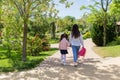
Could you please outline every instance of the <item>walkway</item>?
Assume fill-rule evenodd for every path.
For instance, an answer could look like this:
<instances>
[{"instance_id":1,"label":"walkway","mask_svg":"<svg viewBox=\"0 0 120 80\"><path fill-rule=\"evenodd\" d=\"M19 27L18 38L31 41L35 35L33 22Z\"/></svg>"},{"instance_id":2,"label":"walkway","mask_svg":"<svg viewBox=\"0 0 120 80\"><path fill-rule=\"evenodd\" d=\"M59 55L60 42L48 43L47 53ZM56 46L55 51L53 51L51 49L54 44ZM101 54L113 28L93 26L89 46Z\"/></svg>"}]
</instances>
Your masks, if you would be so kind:
<instances>
[{"instance_id":1,"label":"walkway","mask_svg":"<svg viewBox=\"0 0 120 80\"><path fill-rule=\"evenodd\" d=\"M85 63L83 64L79 64L78 67L73 67L72 60L73 60L72 55L71 48L69 48L69 54L67 56L67 64L66 66L62 66L60 63L60 55L59 51L53 55L48 58L44 61L37 67L31 70L19 72L10 73L4 74L0 74L0 80L120 80L120 59L119 57L117 58L103 59L97 55L93 52L92 47L95 46L92 42L91 39L84 40L85 46L87 49L87 51L85 59ZM52 45L52 47L58 47L57 43L56 45Z\"/></svg>"}]
</instances>

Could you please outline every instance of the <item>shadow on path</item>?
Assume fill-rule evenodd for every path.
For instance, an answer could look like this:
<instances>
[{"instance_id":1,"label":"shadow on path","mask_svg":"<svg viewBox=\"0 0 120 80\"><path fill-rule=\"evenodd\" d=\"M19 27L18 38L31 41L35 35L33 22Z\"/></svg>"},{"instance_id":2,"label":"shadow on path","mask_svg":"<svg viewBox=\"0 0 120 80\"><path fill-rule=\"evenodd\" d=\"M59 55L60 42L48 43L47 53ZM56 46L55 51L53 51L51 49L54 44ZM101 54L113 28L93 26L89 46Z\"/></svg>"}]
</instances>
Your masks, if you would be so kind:
<instances>
[{"instance_id":1,"label":"shadow on path","mask_svg":"<svg viewBox=\"0 0 120 80\"><path fill-rule=\"evenodd\" d=\"M85 63L84 64L80 64L76 67L75 68L72 64L71 65L72 61L69 57L70 60L67 61L67 65L65 66L64 66L60 64L60 60L57 58L51 57L49 58L40 64L39 66L32 70L20 72L10 73L9 72L9 76L6 75L8 77L3 78L0 78L0 80L120 80L120 66L115 65L105 66L101 66L104 68L98 68L101 67L97 65L97 63L101 63L100 61L96 59L96 60L92 58L88 59L85 59Z\"/></svg>"},{"instance_id":2,"label":"shadow on path","mask_svg":"<svg viewBox=\"0 0 120 80\"><path fill-rule=\"evenodd\" d=\"M69 54L67 56L67 65L64 66L60 64L60 55L59 51L53 55L48 58L35 68L31 70L26 71L18 72L3 74L0 75L0 80L120 80L120 66L118 65L104 65L102 61L103 61L99 56L94 53L91 49L92 46L91 47L89 46L90 44L92 45L91 43L88 45L85 45L88 50L86 55L85 62L82 64L79 63L77 67L74 67L72 63L73 63L73 61L71 49L69 49ZM86 44L90 43L88 42L86 42Z\"/></svg>"}]
</instances>

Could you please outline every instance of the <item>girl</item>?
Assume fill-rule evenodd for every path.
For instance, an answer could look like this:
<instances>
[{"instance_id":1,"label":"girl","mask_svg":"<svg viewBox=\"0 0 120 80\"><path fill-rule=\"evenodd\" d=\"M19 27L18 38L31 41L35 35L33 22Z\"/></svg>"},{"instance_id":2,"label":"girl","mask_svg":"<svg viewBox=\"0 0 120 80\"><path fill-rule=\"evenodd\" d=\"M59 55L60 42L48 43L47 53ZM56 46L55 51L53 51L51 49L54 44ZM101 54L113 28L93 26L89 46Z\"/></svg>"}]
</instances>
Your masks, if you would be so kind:
<instances>
[{"instance_id":1,"label":"girl","mask_svg":"<svg viewBox=\"0 0 120 80\"><path fill-rule=\"evenodd\" d=\"M66 65L66 54L68 54L67 47L69 47L68 36L68 35L64 33L63 35L62 33L59 44L59 48L61 55L61 64Z\"/></svg>"}]
</instances>

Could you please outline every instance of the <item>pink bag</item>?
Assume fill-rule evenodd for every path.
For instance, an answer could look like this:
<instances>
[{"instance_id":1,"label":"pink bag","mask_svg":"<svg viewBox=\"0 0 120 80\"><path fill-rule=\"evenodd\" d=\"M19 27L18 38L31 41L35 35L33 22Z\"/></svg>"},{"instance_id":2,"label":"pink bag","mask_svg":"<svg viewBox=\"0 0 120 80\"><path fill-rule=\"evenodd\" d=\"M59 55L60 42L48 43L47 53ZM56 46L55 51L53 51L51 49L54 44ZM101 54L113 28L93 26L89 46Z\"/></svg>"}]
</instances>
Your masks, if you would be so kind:
<instances>
[{"instance_id":1,"label":"pink bag","mask_svg":"<svg viewBox=\"0 0 120 80\"><path fill-rule=\"evenodd\" d=\"M82 47L82 48L78 53L78 57L81 56L85 56L86 50L86 48Z\"/></svg>"}]
</instances>

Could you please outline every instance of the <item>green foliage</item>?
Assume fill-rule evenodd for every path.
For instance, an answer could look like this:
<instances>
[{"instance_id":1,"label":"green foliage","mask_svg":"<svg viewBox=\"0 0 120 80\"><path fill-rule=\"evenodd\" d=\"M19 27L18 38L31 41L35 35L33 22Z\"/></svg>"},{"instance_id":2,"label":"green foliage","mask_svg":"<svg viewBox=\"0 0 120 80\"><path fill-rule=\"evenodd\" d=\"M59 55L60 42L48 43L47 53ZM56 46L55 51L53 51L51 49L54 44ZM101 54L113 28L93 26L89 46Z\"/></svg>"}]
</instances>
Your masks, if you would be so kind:
<instances>
[{"instance_id":1,"label":"green foliage","mask_svg":"<svg viewBox=\"0 0 120 80\"><path fill-rule=\"evenodd\" d=\"M51 30L51 38L55 38L56 37L55 34L56 29L55 22L51 22L50 24Z\"/></svg>"},{"instance_id":2,"label":"green foliage","mask_svg":"<svg viewBox=\"0 0 120 80\"><path fill-rule=\"evenodd\" d=\"M39 55L39 52L42 51L41 42L42 44L40 37L39 39L39 35L34 36L36 37L31 37L29 36L28 42L27 46L28 44L27 49L27 53L30 55L35 56Z\"/></svg>"},{"instance_id":3,"label":"green foliage","mask_svg":"<svg viewBox=\"0 0 120 80\"><path fill-rule=\"evenodd\" d=\"M49 43L50 41L50 44L54 44L59 42L59 38L54 38L56 39L50 39Z\"/></svg>"},{"instance_id":4,"label":"green foliage","mask_svg":"<svg viewBox=\"0 0 120 80\"><path fill-rule=\"evenodd\" d=\"M48 40L49 39L43 38L42 41L42 51L48 51L50 48L50 44Z\"/></svg>"},{"instance_id":5,"label":"green foliage","mask_svg":"<svg viewBox=\"0 0 120 80\"><path fill-rule=\"evenodd\" d=\"M75 3L65 0L59 0L59 3L65 4L65 7L68 8Z\"/></svg>"},{"instance_id":6,"label":"green foliage","mask_svg":"<svg viewBox=\"0 0 120 80\"><path fill-rule=\"evenodd\" d=\"M8 58L9 57L11 56L11 52L12 50L16 50L21 51L21 41L22 43L21 39L22 27L20 26L22 26L21 22L22 24L21 17L20 19L19 15L14 7L10 7L13 6L8 2L7 4L6 1L3 1L3 6L2 4L3 7L2 8L3 12L1 17L2 21L2 27L3 25L2 32L2 44L5 49L7 49L6 53Z\"/></svg>"},{"instance_id":7,"label":"green foliage","mask_svg":"<svg viewBox=\"0 0 120 80\"><path fill-rule=\"evenodd\" d=\"M50 49L50 45L48 39L47 40L44 36L44 38L40 38L40 35L36 34L35 37L29 36L28 42L27 46L28 44L27 50L28 54L34 56L38 56L41 51L48 51Z\"/></svg>"},{"instance_id":8,"label":"green foliage","mask_svg":"<svg viewBox=\"0 0 120 80\"><path fill-rule=\"evenodd\" d=\"M43 37L44 37L46 32L50 29L49 25L47 21L48 20L43 19L42 17L36 16L36 20L34 21L30 21L30 26L28 27L28 31L29 35L34 36L37 34L39 34L41 39Z\"/></svg>"},{"instance_id":9,"label":"green foliage","mask_svg":"<svg viewBox=\"0 0 120 80\"><path fill-rule=\"evenodd\" d=\"M11 52L12 48L11 50L11 44L6 41L3 42L3 47L8 50L7 51L6 53L8 54L6 54L8 58L11 57Z\"/></svg>"},{"instance_id":10,"label":"green foliage","mask_svg":"<svg viewBox=\"0 0 120 80\"><path fill-rule=\"evenodd\" d=\"M120 5L120 0L113 0L113 2L110 6L110 11L111 15L115 16L117 19L118 21L120 17L120 7L119 9Z\"/></svg>"},{"instance_id":11,"label":"green foliage","mask_svg":"<svg viewBox=\"0 0 120 80\"><path fill-rule=\"evenodd\" d=\"M2 30L3 26L2 22L1 24L0 22L0 32Z\"/></svg>"},{"instance_id":12,"label":"green foliage","mask_svg":"<svg viewBox=\"0 0 120 80\"><path fill-rule=\"evenodd\" d=\"M14 51L11 51L11 57L9 58L7 58L5 54L6 50L5 50L0 47L0 64L1 62L0 67L0 72L7 72L18 71L30 69L35 67L47 57L53 54L58 50L56 49L50 49L49 51L45 51L40 53L39 56L27 56L27 61L25 62L21 61L21 56L23 56L19 53Z\"/></svg>"},{"instance_id":13,"label":"green foliage","mask_svg":"<svg viewBox=\"0 0 120 80\"><path fill-rule=\"evenodd\" d=\"M91 29L91 36L94 43L98 46L103 46L103 26L101 26L96 24L95 26L95 23ZM106 43L108 43L112 41L116 38L115 27L112 23L111 25L107 25L106 38Z\"/></svg>"},{"instance_id":14,"label":"green foliage","mask_svg":"<svg viewBox=\"0 0 120 80\"><path fill-rule=\"evenodd\" d=\"M94 24L91 29L91 36L94 43L98 46L102 46L103 44L103 27L99 25L95 24Z\"/></svg>"},{"instance_id":15,"label":"green foliage","mask_svg":"<svg viewBox=\"0 0 120 80\"><path fill-rule=\"evenodd\" d=\"M83 36L84 39L90 38L91 36L90 32L86 32Z\"/></svg>"},{"instance_id":16,"label":"green foliage","mask_svg":"<svg viewBox=\"0 0 120 80\"><path fill-rule=\"evenodd\" d=\"M115 27L117 27L113 24L109 24L111 25L107 25L106 38L106 43L108 43L114 40L116 37ZM111 21L111 23L112 23L112 22Z\"/></svg>"},{"instance_id":17,"label":"green foliage","mask_svg":"<svg viewBox=\"0 0 120 80\"><path fill-rule=\"evenodd\" d=\"M117 37L116 40L117 44L120 45L120 37Z\"/></svg>"},{"instance_id":18,"label":"green foliage","mask_svg":"<svg viewBox=\"0 0 120 80\"><path fill-rule=\"evenodd\" d=\"M120 37L118 37L113 41L108 43L107 46L111 46L120 45Z\"/></svg>"},{"instance_id":19,"label":"green foliage","mask_svg":"<svg viewBox=\"0 0 120 80\"><path fill-rule=\"evenodd\" d=\"M75 17L70 16L66 16L62 19L58 19L57 22L57 26L59 31L62 32L66 30L69 31L71 31L71 28L73 24L74 24L76 19L75 18Z\"/></svg>"}]
</instances>

